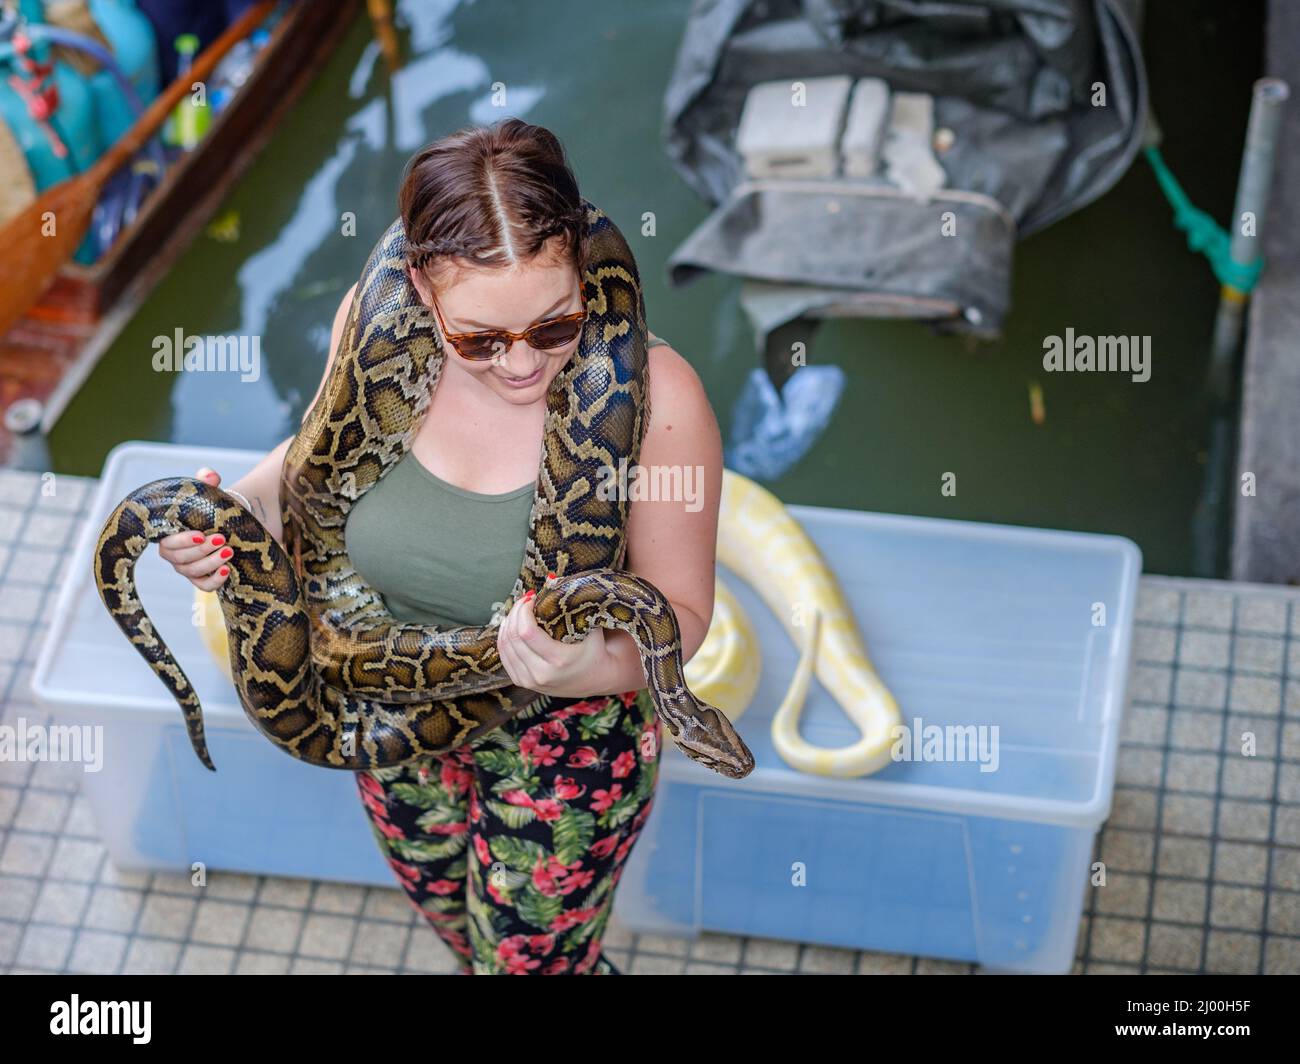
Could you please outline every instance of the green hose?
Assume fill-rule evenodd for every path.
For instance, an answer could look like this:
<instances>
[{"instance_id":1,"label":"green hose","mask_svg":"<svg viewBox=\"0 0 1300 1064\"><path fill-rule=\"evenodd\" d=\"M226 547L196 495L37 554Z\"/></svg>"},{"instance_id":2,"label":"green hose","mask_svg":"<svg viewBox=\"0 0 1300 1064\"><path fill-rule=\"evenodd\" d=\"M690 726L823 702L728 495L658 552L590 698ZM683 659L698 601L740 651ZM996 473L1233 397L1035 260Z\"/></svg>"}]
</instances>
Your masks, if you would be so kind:
<instances>
[{"instance_id":1,"label":"green hose","mask_svg":"<svg viewBox=\"0 0 1300 1064\"><path fill-rule=\"evenodd\" d=\"M1249 264L1238 263L1231 257L1231 237L1210 215L1194 206L1162 158L1158 148L1153 144L1148 144L1143 150L1166 197L1173 209L1175 225L1186 232L1189 248L1206 256L1219 282L1246 295L1253 290L1263 269L1264 261L1262 255Z\"/></svg>"}]
</instances>

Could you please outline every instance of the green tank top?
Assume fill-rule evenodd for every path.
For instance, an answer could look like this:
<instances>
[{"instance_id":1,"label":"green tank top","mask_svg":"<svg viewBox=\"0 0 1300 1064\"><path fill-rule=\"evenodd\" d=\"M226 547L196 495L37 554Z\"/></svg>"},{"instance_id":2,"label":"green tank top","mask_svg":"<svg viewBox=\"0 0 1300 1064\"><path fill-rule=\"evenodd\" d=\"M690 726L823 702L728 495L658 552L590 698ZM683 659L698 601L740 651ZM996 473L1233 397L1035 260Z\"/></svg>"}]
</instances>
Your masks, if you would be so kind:
<instances>
[{"instance_id":1,"label":"green tank top","mask_svg":"<svg viewBox=\"0 0 1300 1064\"><path fill-rule=\"evenodd\" d=\"M491 619L494 603L506 600L521 570L528 533L535 482L503 494L474 493L438 478L409 452L361 498L348 515L345 533L349 555L358 573L381 594L390 612L398 621L444 627L486 624Z\"/></svg>"},{"instance_id":2,"label":"green tank top","mask_svg":"<svg viewBox=\"0 0 1300 1064\"><path fill-rule=\"evenodd\" d=\"M358 501L347 517L345 533L349 556L358 573L382 596L389 611L398 621L444 627L487 624L496 603L506 600L521 570L528 535L535 482L506 493L488 494L469 491L438 478L409 452ZM667 343L662 338L651 337L647 347Z\"/></svg>"}]
</instances>

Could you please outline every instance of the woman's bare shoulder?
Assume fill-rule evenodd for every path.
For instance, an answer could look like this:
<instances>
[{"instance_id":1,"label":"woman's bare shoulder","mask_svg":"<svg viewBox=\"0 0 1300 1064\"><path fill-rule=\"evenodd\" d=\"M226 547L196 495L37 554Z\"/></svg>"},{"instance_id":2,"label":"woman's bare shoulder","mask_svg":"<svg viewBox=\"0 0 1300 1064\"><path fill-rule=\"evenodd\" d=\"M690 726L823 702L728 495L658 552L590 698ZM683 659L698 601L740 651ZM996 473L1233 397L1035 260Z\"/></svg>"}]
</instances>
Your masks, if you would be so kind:
<instances>
[{"instance_id":1,"label":"woman's bare shoulder","mask_svg":"<svg viewBox=\"0 0 1300 1064\"><path fill-rule=\"evenodd\" d=\"M700 433L710 435L718 433L716 418L699 375L689 361L670 344L666 343L648 348L648 404L650 408L649 435L654 436L675 432L688 437ZM679 443L686 443L686 439L679 439Z\"/></svg>"}]
</instances>

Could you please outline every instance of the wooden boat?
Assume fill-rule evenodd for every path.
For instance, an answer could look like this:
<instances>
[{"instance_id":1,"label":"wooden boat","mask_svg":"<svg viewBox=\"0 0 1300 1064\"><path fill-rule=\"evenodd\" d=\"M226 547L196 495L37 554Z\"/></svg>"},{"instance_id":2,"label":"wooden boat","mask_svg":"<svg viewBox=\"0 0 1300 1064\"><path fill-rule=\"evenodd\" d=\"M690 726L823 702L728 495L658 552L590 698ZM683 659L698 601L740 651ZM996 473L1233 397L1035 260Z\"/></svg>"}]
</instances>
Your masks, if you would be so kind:
<instances>
[{"instance_id":1,"label":"wooden boat","mask_svg":"<svg viewBox=\"0 0 1300 1064\"><path fill-rule=\"evenodd\" d=\"M90 267L68 262L45 293L0 340L0 410L7 411L18 400L33 399L41 404L39 427L32 432L48 433L90 372L177 257L207 223L230 188L243 175L349 27L361 0L340 0L336 3L298 2L291 4L277 23L250 76L217 115L197 148L178 157L106 254ZM0 420L0 467L14 465L23 439Z\"/></svg>"}]
</instances>

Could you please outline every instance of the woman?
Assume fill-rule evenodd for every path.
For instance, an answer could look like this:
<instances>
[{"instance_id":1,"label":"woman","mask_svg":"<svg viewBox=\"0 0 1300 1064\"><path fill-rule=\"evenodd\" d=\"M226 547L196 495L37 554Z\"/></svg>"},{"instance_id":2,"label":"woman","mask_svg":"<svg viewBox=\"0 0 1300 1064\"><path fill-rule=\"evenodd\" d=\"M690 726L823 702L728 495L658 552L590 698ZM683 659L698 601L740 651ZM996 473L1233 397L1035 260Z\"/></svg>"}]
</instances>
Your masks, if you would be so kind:
<instances>
[{"instance_id":1,"label":"woman","mask_svg":"<svg viewBox=\"0 0 1300 1064\"><path fill-rule=\"evenodd\" d=\"M409 275L442 328L447 362L411 451L350 511L346 533L351 559L399 620L444 626L485 624L508 596L521 567L540 459L548 388L579 346L583 257L579 188L558 139L545 129L511 117L488 128L463 129L426 147L408 163L398 201L412 255ZM621 974L600 950L621 870L651 808L662 739L634 643L626 633L595 629L580 644L561 644L540 631L527 598L515 604L498 632L501 659L512 682L547 697L466 747L415 764L357 773L358 788L377 839L413 904L458 956L463 974ZM712 615L716 540L722 466L720 433L700 381L690 365L664 341L652 337L648 366L649 422L639 461L644 468L693 471L702 493L690 501L631 497L626 566L659 588L675 608L687 660L702 644ZM162 555L199 588L214 589L227 578L231 551L219 537L184 534L161 540ZM279 479L288 439L232 487L279 540ZM333 325L330 363L336 355L353 292L340 301ZM508 331L514 338L463 336L490 330ZM205 468L197 473L217 485L220 475Z\"/></svg>"}]
</instances>

